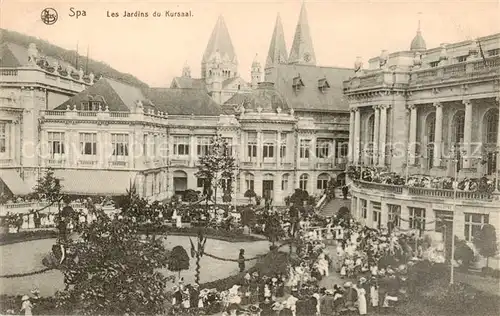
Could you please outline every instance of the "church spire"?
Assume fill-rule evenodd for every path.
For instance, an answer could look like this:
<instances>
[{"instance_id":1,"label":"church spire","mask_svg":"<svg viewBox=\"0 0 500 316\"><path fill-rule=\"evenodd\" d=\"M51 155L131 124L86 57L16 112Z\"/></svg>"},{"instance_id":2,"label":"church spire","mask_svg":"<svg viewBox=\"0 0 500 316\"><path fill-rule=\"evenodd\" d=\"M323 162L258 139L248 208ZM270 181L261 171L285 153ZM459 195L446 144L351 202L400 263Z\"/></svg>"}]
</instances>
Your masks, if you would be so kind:
<instances>
[{"instance_id":1,"label":"church spire","mask_svg":"<svg viewBox=\"0 0 500 316\"><path fill-rule=\"evenodd\" d=\"M288 55L287 52L282 23L280 15L278 13L276 20L275 26L271 40L267 58L265 68L269 68L275 65L282 63L286 63Z\"/></svg>"},{"instance_id":2,"label":"church spire","mask_svg":"<svg viewBox=\"0 0 500 316\"><path fill-rule=\"evenodd\" d=\"M299 17L299 20L296 27L294 38L288 62L291 63L297 63L304 64L315 65L316 63L315 55L309 28L305 4L303 2Z\"/></svg>"},{"instance_id":3,"label":"church spire","mask_svg":"<svg viewBox=\"0 0 500 316\"><path fill-rule=\"evenodd\" d=\"M211 57L217 52L218 52L223 60L226 59L231 62L236 62L236 56L232 42L226 25L224 19L222 15L220 15L213 30L205 51L203 58L202 63L210 61Z\"/></svg>"}]
</instances>

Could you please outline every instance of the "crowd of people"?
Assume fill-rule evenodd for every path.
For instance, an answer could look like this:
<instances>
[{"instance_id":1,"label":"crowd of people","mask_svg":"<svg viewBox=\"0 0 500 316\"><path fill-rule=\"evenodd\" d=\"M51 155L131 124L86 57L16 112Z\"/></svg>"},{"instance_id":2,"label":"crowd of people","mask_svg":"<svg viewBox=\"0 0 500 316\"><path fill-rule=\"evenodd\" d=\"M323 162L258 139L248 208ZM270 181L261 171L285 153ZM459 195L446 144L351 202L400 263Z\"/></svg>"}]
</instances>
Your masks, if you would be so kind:
<instances>
[{"instance_id":1,"label":"crowd of people","mask_svg":"<svg viewBox=\"0 0 500 316\"><path fill-rule=\"evenodd\" d=\"M181 283L175 288L172 302L174 306L172 314L181 315L194 310L208 314L222 311L224 315L300 315L339 315L350 313L365 315L370 312L393 307L400 301L405 300L411 291L415 276L412 272L412 266L417 262L425 259L439 261L434 257L426 256L422 249L422 244L417 246L413 236L397 232L373 229L362 225L347 215L327 218L313 212L309 213L305 207L298 207L298 219L294 218L296 211L292 205L291 209L280 212L272 209L264 210L263 218L278 218L286 234L284 238L294 237L295 254L291 258L287 269L281 273L270 275L261 275L257 272L245 274L243 281L223 291L212 289L199 290L197 285L186 286Z\"/></svg>"},{"instance_id":2,"label":"crowd of people","mask_svg":"<svg viewBox=\"0 0 500 316\"><path fill-rule=\"evenodd\" d=\"M351 179L377 183L399 185L405 186L438 189L453 190L455 179L452 177L439 177L424 175L409 175L408 177L392 172L384 172L372 167L358 167L350 166L347 171ZM457 181L457 189L462 191L479 192L493 192L495 189L495 179L490 179L485 176L478 178L464 178Z\"/></svg>"}]
</instances>

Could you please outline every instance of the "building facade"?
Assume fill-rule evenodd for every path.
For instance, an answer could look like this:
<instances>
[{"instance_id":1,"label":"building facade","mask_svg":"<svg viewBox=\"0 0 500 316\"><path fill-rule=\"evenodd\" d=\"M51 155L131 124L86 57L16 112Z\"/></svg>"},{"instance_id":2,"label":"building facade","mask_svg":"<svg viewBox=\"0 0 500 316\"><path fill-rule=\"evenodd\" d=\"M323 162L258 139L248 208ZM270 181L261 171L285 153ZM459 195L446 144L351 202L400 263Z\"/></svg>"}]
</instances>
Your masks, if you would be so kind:
<instances>
[{"instance_id":1,"label":"building facade","mask_svg":"<svg viewBox=\"0 0 500 316\"><path fill-rule=\"evenodd\" d=\"M202 60L202 79L192 79L188 65L184 66L182 76L174 78L170 88L140 88L107 78L97 80L74 69L62 73L31 63L26 48L19 47L3 56L17 54L18 63L7 62L7 57L2 57L1 91L6 97L1 99L1 125L10 160L2 160L1 177L5 193L19 195L30 191L41 171L49 167L53 168L66 193L77 195L121 195L132 183L142 196L161 201L189 189L202 191L203 180L196 177L198 159L209 150L210 139L217 133L226 139L238 164L237 180L234 186L236 198L243 199L246 191L251 188L260 196L269 195L278 206L299 187L313 194L322 194L330 179L336 179L342 184L348 150L349 113L347 100L342 95L342 83L353 73L352 69L317 66L304 5L300 14L295 39L289 56L286 51L281 21L277 19L266 62L264 79L261 65L257 60L251 65L252 83L246 84L238 75L237 60L223 18L219 18ZM214 87L221 80L231 87L225 90ZM33 148L25 148L28 142L35 144ZM25 70L37 75L24 74Z\"/></svg>"},{"instance_id":2,"label":"building facade","mask_svg":"<svg viewBox=\"0 0 500 316\"><path fill-rule=\"evenodd\" d=\"M383 50L380 56L369 60L369 67L365 70L359 57L355 64L356 75L344 82L344 94L348 98L350 110L350 153L349 164L361 168L372 168L387 172L394 172L403 176L422 175L430 178L471 179L487 179L494 183L498 177L500 161L497 157L500 149L499 104L500 96L500 34L482 37L476 40L442 45L428 50L419 27L417 34L411 43L410 50L391 53ZM450 235L453 227L454 235L471 242L475 232L485 223L493 224L498 230L500 221L500 203L497 185L494 193L474 190L452 190L377 183L355 180L351 185L353 213L374 227L384 226L398 218L395 222L402 230L417 229L423 231L442 231L444 226Z\"/></svg>"}]
</instances>

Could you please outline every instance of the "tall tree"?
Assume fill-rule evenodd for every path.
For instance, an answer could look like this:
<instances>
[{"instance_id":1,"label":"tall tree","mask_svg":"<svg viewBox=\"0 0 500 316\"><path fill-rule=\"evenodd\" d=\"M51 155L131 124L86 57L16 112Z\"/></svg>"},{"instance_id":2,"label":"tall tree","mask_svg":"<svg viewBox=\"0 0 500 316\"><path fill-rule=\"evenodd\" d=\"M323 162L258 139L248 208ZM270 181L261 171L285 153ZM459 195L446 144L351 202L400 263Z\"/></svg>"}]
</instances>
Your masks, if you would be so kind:
<instances>
[{"instance_id":1,"label":"tall tree","mask_svg":"<svg viewBox=\"0 0 500 316\"><path fill-rule=\"evenodd\" d=\"M265 221L265 225L264 234L269 240L272 244L273 248L275 247L275 243L284 237L285 237L285 232L281 224L279 216L276 214L269 214L266 219Z\"/></svg>"},{"instance_id":2,"label":"tall tree","mask_svg":"<svg viewBox=\"0 0 500 316\"><path fill-rule=\"evenodd\" d=\"M55 177L53 169L48 168L44 175L38 178L36 184L34 188L34 197L38 199L45 199L49 202L49 206L60 203L63 197L61 184L59 179ZM48 208L47 206L42 209Z\"/></svg>"},{"instance_id":3,"label":"tall tree","mask_svg":"<svg viewBox=\"0 0 500 316\"><path fill-rule=\"evenodd\" d=\"M489 262L489 258L493 256L497 253L498 249L497 244L496 231L494 226L490 224L485 224L477 234L473 240L474 245L478 248L479 252L482 256L486 257L487 260L486 265L488 266Z\"/></svg>"},{"instance_id":4,"label":"tall tree","mask_svg":"<svg viewBox=\"0 0 500 316\"><path fill-rule=\"evenodd\" d=\"M167 298L165 290L167 278L157 270L167 267L168 253L161 238L146 237L140 234L140 221L137 216L140 209L145 207L144 200L139 198L136 194L131 193L122 205L123 209L113 219L102 213L97 213L97 219L90 223L78 226L79 240L70 239L66 246L66 258L59 267L65 277L66 290L57 293L56 297L59 306L65 310L67 314L110 315L137 314L142 313L148 315L164 313L164 303Z\"/></svg>"},{"instance_id":5,"label":"tall tree","mask_svg":"<svg viewBox=\"0 0 500 316\"><path fill-rule=\"evenodd\" d=\"M205 192L213 192L214 203L217 203L217 189L221 188L225 191L224 195L231 194L232 186L234 179L234 173L237 168L235 159L232 155L231 151L231 147L221 135L218 134L212 137L208 153L200 157L198 169L196 176L205 180L206 187ZM226 196L226 201L228 200Z\"/></svg>"}]
</instances>

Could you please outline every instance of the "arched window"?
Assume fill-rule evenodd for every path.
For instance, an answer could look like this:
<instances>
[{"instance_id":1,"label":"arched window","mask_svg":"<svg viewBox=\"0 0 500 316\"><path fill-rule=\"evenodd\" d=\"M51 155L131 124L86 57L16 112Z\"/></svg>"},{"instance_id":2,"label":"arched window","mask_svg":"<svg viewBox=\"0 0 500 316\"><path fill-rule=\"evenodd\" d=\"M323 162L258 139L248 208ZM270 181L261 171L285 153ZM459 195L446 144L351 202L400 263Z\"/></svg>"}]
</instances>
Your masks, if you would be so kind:
<instances>
[{"instance_id":1,"label":"arched window","mask_svg":"<svg viewBox=\"0 0 500 316\"><path fill-rule=\"evenodd\" d=\"M330 175L326 173L323 173L319 175L317 181L317 189L320 190L324 190L326 189L328 185L328 181L330 180Z\"/></svg>"},{"instance_id":2,"label":"arched window","mask_svg":"<svg viewBox=\"0 0 500 316\"><path fill-rule=\"evenodd\" d=\"M498 110L493 109L488 111L488 112L485 116L485 123L486 131L485 138L487 144L496 144L497 140L498 131L499 117Z\"/></svg>"},{"instance_id":3,"label":"arched window","mask_svg":"<svg viewBox=\"0 0 500 316\"><path fill-rule=\"evenodd\" d=\"M245 176L246 190L254 190L254 175L250 173L246 173Z\"/></svg>"},{"instance_id":4,"label":"arched window","mask_svg":"<svg viewBox=\"0 0 500 316\"><path fill-rule=\"evenodd\" d=\"M289 174L283 174L282 176L281 187L282 191L286 192L288 190Z\"/></svg>"},{"instance_id":5,"label":"arched window","mask_svg":"<svg viewBox=\"0 0 500 316\"><path fill-rule=\"evenodd\" d=\"M303 190L307 190L308 185L308 181L309 177L308 174L303 174L300 176L299 183L299 188Z\"/></svg>"},{"instance_id":6,"label":"arched window","mask_svg":"<svg viewBox=\"0 0 500 316\"><path fill-rule=\"evenodd\" d=\"M367 142L373 142L374 140L374 132L375 134L374 127L374 123L375 118L374 115L371 115L368 121L368 137Z\"/></svg>"},{"instance_id":7,"label":"arched window","mask_svg":"<svg viewBox=\"0 0 500 316\"><path fill-rule=\"evenodd\" d=\"M464 137L465 112L463 111L459 111L455 113L453 121L452 137L454 137L453 142L454 144L459 143L463 141Z\"/></svg>"}]
</instances>

